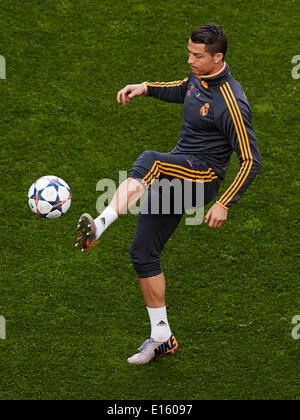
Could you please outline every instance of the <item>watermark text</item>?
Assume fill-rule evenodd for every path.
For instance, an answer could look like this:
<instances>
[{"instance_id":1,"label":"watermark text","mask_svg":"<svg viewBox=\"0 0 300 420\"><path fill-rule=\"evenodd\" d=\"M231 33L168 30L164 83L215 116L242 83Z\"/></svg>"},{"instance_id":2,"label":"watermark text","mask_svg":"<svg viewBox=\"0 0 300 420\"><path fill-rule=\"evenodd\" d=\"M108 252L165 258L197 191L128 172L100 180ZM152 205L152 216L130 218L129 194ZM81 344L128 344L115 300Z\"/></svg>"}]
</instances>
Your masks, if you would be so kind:
<instances>
[{"instance_id":1,"label":"watermark text","mask_svg":"<svg viewBox=\"0 0 300 420\"><path fill-rule=\"evenodd\" d=\"M96 202L96 209L100 215L115 196L116 206L117 204L119 214L127 214L127 212L135 215L140 214L154 214L173 215L186 213L187 216L185 220L187 225L200 225L204 219L204 182L193 182L189 180L170 179L164 178L154 180L149 189L145 191L141 197L136 202L134 196L138 192L137 185L132 183L127 183L128 175L126 171L119 171L119 188L116 187L116 183L111 179L105 178L97 182L96 191L101 193ZM137 180L142 186L143 180ZM125 207L128 202L128 209Z\"/></svg>"},{"instance_id":2,"label":"watermark text","mask_svg":"<svg viewBox=\"0 0 300 420\"><path fill-rule=\"evenodd\" d=\"M4 58L1 54L0 57L0 79L6 79L6 63L5 56Z\"/></svg>"},{"instance_id":3,"label":"watermark text","mask_svg":"<svg viewBox=\"0 0 300 420\"><path fill-rule=\"evenodd\" d=\"M0 340L5 340L6 338L6 319L2 316L0 316Z\"/></svg>"},{"instance_id":4,"label":"watermark text","mask_svg":"<svg viewBox=\"0 0 300 420\"><path fill-rule=\"evenodd\" d=\"M299 340L300 338L300 315L295 315L292 320L292 324L296 324L292 331L292 336L294 340Z\"/></svg>"},{"instance_id":5,"label":"watermark text","mask_svg":"<svg viewBox=\"0 0 300 420\"><path fill-rule=\"evenodd\" d=\"M298 80L300 77L300 55L295 55L292 59L292 64L297 64L293 67L292 72L292 78L296 80Z\"/></svg>"}]
</instances>

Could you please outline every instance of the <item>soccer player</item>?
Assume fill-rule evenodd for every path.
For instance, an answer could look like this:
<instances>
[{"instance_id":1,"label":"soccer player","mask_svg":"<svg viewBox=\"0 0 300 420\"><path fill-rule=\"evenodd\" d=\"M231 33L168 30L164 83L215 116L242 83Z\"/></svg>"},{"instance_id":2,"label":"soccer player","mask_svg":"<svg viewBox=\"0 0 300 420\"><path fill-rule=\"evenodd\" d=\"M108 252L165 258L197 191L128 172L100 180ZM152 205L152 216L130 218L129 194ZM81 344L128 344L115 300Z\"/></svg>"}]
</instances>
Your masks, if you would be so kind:
<instances>
[{"instance_id":1,"label":"soccer player","mask_svg":"<svg viewBox=\"0 0 300 420\"><path fill-rule=\"evenodd\" d=\"M99 217L94 220L90 215L85 213L80 217L78 227L80 235L76 245L80 251L88 251L108 227L112 223L140 199L146 190L148 200L143 201L141 210L138 216L136 231L130 249L131 260L138 276L152 326L150 337L127 362L134 364L146 364L158 355L173 352L178 345L169 325L165 303L165 279L160 262L160 255L166 243L177 227L184 213L184 209L179 213L173 209L174 200L168 215L159 210L158 214L152 214L150 209L152 184L156 180L166 179L203 185L204 193L204 206L214 200L227 171L232 153L236 152L241 165L227 190L215 200L203 220L212 228L219 228L225 223L229 209L241 198L259 171L262 165L261 156L251 121L251 110L241 85L232 77L225 59L227 48L227 38L221 27L216 24L207 24L194 30L188 42L188 63L192 70L186 79L165 83L157 82L153 83L149 82L127 86L117 93L117 102L125 105L130 103L133 97L144 95L165 101L183 104L183 119L179 141L170 153L161 153L149 150L142 153L133 165L128 178L119 187L112 200ZM149 212L142 212L145 201Z\"/></svg>"}]
</instances>

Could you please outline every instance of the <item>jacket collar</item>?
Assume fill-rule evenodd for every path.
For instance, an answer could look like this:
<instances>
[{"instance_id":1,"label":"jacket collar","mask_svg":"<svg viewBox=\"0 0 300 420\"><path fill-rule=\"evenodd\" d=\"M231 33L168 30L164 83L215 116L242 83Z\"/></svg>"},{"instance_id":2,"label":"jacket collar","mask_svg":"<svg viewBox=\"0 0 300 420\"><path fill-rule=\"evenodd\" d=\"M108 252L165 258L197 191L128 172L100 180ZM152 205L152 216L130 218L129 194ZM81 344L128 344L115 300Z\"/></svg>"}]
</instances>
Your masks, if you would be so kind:
<instances>
[{"instance_id":1,"label":"jacket collar","mask_svg":"<svg viewBox=\"0 0 300 420\"><path fill-rule=\"evenodd\" d=\"M211 75L196 76L201 82L204 87L208 87L217 86L223 84L230 74L229 65L225 62L224 61L224 65L220 71Z\"/></svg>"}]
</instances>

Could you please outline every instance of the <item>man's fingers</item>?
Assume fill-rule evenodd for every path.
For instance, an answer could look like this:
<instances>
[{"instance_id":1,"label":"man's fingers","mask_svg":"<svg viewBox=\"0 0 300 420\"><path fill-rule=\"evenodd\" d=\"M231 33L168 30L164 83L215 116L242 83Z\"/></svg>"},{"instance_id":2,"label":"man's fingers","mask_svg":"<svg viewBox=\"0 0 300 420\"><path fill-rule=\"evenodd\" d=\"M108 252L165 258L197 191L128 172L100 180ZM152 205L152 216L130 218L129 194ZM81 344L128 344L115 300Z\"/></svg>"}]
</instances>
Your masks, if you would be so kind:
<instances>
[{"instance_id":1,"label":"man's fingers","mask_svg":"<svg viewBox=\"0 0 300 420\"><path fill-rule=\"evenodd\" d=\"M122 91L119 91L117 95L117 100L119 104L121 103L122 99Z\"/></svg>"},{"instance_id":2,"label":"man's fingers","mask_svg":"<svg viewBox=\"0 0 300 420\"><path fill-rule=\"evenodd\" d=\"M122 102L125 106L126 101L127 102L126 98L127 92L127 88L123 88L125 89L120 90L117 95L117 101L118 103Z\"/></svg>"},{"instance_id":3,"label":"man's fingers","mask_svg":"<svg viewBox=\"0 0 300 420\"><path fill-rule=\"evenodd\" d=\"M216 228L220 228L223 224L224 223L221 219L221 221L218 221L216 227Z\"/></svg>"},{"instance_id":4,"label":"man's fingers","mask_svg":"<svg viewBox=\"0 0 300 420\"><path fill-rule=\"evenodd\" d=\"M145 85L143 84L138 84L136 85L127 85L124 89L120 90L117 96L118 103L122 102L124 106L128 103L130 103L132 98L138 96L139 96L145 93Z\"/></svg>"},{"instance_id":5,"label":"man's fingers","mask_svg":"<svg viewBox=\"0 0 300 420\"><path fill-rule=\"evenodd\" d=\"M205 222L206 224L209 220L209 227L214 228L218 228L220 227L226 222L227 218L227 211L226 211L218 205L220 204L215 204L215 205L211 207L209 211L207 213L205 218Z\"/></svg>"},{"instance_id":6,"label":"man's fingers","mask_svg":"<svg viewBox=\"0 0 300 420\"><path fill-rule=\"evenodd\" d=\"M131 95L131 90L126 90L124 91L123 91L121 96L122 98L122 102L125 106L127 104L125 103L129 103L132 101L129 99L136 95Z\"/></svg>"},{"instance_id":7,"label":"man's fingers","mask_svg":"<svg viewBox=\"0 0 300 420\"><path fill-rule=\"evenodd\" d=\"M225 222L222 218L221 220L215 216L212 215L210 219L209 227L216 229L217 228L221 227L224 223Z\"/></svg>"},{"instance_id":8,"label":"man's fingers","mask_svg":"<svg viewBox=\"0 0 300 420\"><path fill-rule=\"evenodd\" d=\"M122 97L122 102L125 106L128 101L127 92L123 92Z\"/></svg>"},{"instance_id":9,"label":"man's fingers","mask_svg":"<svg viewBox=\"0 0 300 420\"><path fill-rule=\"evenodd\" d=\"M226 221L227 220L221 219L217 219L217 217L214 221L214 228L219 228L223 226Z\"/></svg>"},{"instance_id":10,"label":"man's fingers","mask_svg":"<svg viewBox=\"0 0 300 420\"><path fill-rule=\"evenodd\" d=\"M211 215L211 208L207 213L205 217L205 223L207 223Z\"/></svg>"},{"instance_id":11,"label":"man's fingers","mask_svg":"<svg viewBox=\"0 0 300 420\"><path fill-rule=\"evenodd\" d=\"M216 228L216 222L215 218L212 217L209 224L209 227L214 228Z\"/></svg>"}]
</instances>

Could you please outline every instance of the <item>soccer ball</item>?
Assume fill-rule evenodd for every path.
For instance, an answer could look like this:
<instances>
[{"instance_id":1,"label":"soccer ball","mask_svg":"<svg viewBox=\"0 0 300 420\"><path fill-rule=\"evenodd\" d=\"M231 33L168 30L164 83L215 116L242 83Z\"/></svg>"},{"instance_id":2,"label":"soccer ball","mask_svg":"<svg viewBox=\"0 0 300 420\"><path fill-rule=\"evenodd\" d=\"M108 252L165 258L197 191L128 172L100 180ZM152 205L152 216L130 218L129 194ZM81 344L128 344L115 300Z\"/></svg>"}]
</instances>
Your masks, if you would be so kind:
<instances>
[{"instance_id":1,"label":"soccer ball","mask_svg":"<svg viewBox=\"0 0 300 420\"><path fill-rule=\"evenodd\" d=\"M66 213L70 207L72 198L71 191L67 183L60 178L55 176L50 175L48 176L43 176L33 183L28 192L28 202L29 206L34 213L41 217L49 219L57 218Z\"/></svg>"}]
</instances>

